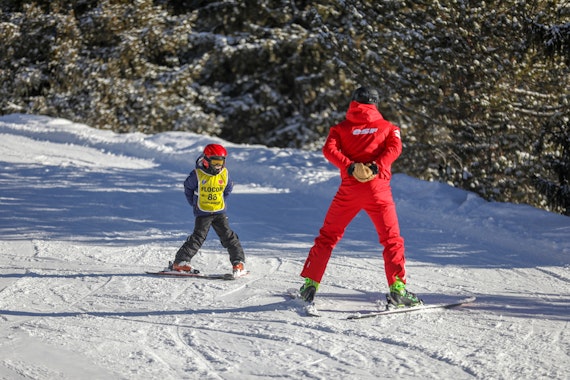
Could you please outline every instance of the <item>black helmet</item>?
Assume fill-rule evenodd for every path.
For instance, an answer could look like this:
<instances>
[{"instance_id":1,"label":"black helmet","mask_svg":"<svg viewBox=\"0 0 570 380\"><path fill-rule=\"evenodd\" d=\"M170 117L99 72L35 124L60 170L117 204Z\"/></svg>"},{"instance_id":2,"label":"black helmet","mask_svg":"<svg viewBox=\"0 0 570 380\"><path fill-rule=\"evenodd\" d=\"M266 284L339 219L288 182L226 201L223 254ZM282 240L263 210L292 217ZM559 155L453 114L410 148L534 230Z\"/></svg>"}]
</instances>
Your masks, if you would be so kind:
<instances>
[{"instance_id":1,"label":"black helmet","mask_svg":"<svg viewBox=\"0 0 570 380\"><path fill-rule=\"evenodd\" d=\"M379 94L377 90L372 88L364 87L360 87L355 90L352 97L352 101L355 101L359 103L370 104L377 104L379 100Z\"/></svg>"}]
</instances>

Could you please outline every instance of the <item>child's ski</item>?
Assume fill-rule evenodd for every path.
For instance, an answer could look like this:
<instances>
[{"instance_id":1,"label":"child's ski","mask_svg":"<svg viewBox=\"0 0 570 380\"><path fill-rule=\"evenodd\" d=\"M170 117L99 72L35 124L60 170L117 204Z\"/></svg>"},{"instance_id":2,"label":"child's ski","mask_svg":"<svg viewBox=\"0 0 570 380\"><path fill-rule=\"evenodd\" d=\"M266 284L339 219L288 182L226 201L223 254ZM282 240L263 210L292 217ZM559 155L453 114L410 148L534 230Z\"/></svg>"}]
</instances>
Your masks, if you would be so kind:
<instances>
[{"instance_id":1,"label":"child's ski","mask_svg":"<svg viewBox=\"0 0 570 380\"><path fill-rule=\"evenodd\" d=\"M237 278L242 277L248 274L249 272L243 274L238 277L234 277L232 273L216 274L193 273L169 270L158 271L154 272L148 271L145 273L152 275L171 277L187 277L205 279L215 279L230 280L234 280Z\"/></svg>"}]
</instances>

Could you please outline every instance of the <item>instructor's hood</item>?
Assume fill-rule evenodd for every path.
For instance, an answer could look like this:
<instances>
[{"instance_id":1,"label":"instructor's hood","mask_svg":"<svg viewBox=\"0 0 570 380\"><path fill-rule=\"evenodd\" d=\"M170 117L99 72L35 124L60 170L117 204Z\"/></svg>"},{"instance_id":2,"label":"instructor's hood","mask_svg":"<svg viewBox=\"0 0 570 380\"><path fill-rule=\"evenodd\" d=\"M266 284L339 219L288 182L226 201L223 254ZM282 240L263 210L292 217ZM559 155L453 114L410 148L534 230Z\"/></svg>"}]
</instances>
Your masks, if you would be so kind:
<instances>
[{"instance_id":1,"label":"instructor's hood","mask_svg":"<svg viewBox=\"0 0 570 380\"><path fill-rule=\"evenodd\" d=\"M374 104L366 104L353 101L352 100L346 113L346 120L356 124L361 124L373 122L379 120L383 120L382 116Z\"/></svg>"}]
</instances>

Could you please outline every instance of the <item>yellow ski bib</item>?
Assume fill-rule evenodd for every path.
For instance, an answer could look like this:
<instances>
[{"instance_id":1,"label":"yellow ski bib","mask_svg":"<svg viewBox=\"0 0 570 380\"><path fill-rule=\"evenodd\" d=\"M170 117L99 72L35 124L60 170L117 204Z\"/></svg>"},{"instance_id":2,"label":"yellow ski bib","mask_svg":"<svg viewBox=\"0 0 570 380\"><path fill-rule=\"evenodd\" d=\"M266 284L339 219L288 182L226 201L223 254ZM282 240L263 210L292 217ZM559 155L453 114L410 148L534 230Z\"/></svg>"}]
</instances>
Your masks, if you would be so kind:
<instances>
[{"instance_id":1,"label":"yellow ski bib","mask_svg":"<svg viewBox=\"0 0 570 380\"><path fill-rule=\"evenodd\" d=\"M228 175L226 168L223 168L219 174L215 175L208 174L200 169L196 169L196 171L198 182L198 207L201 211L208 212L215 212L223 210L225 207L225 203L223 193L227 185Z\"/></svg>"}]
</instances>

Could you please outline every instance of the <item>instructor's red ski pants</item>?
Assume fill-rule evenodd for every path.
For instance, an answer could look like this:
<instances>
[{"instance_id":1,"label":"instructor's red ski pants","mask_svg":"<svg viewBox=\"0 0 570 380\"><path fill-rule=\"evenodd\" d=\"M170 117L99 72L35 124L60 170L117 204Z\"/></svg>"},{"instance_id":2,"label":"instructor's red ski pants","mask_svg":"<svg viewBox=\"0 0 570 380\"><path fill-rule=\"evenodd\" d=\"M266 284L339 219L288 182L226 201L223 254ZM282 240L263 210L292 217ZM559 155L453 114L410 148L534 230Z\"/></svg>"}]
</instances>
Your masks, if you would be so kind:
<instances>
[{"instance_id":1,"label":"instructor's red ski pants","mask_svg":"<svg viewBox=\"0 0 570 380\"><path fill-rule=\"evenodd\" d=\"M344 234L346 227L361 210L365 210L372 221L378 234L380 243L384 246L383 255L386 277L389 285L395 282L397 276L405 283L405 272L404 240L400 235L398 219L389 181L378 178L369 182L363 183L352 181L343 182L332 201L319 234L307 258L300 276L308 278L320 283L333 250Z\"/></svg>"}]
</instances>

